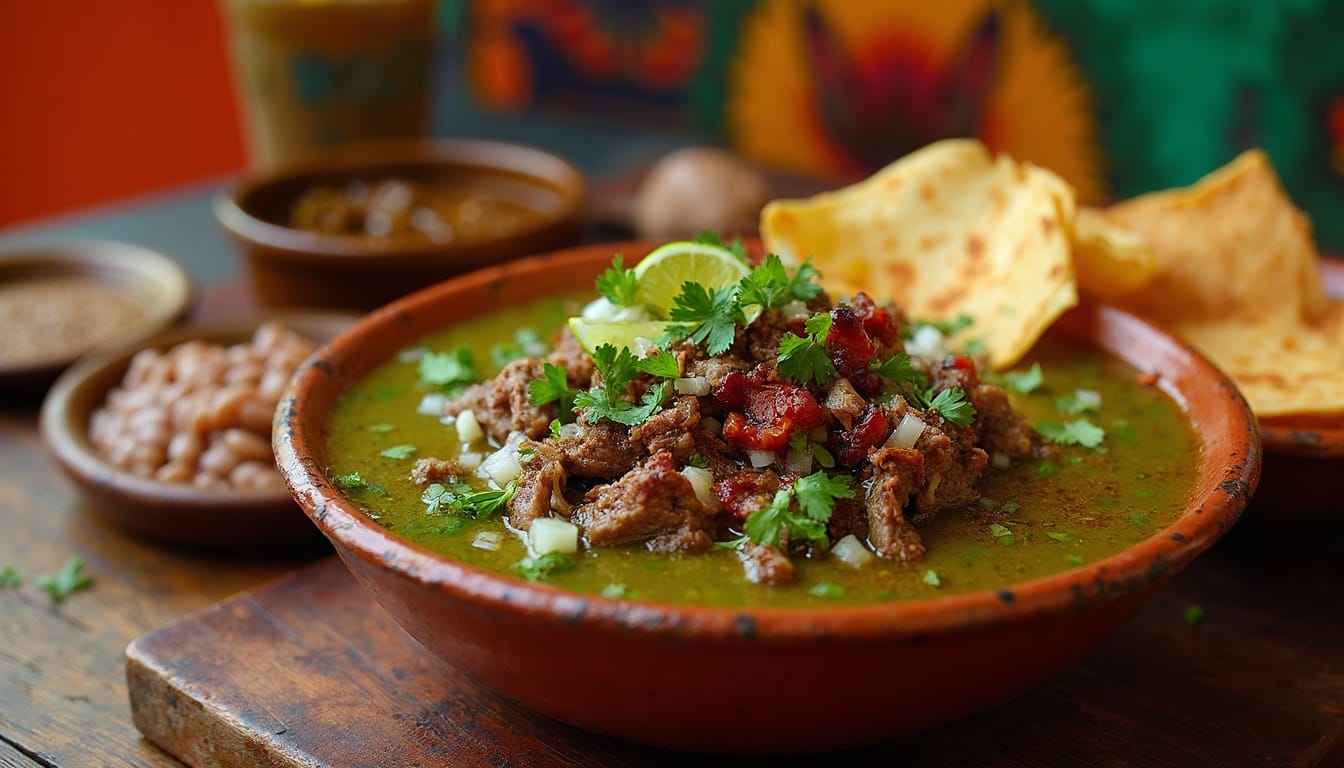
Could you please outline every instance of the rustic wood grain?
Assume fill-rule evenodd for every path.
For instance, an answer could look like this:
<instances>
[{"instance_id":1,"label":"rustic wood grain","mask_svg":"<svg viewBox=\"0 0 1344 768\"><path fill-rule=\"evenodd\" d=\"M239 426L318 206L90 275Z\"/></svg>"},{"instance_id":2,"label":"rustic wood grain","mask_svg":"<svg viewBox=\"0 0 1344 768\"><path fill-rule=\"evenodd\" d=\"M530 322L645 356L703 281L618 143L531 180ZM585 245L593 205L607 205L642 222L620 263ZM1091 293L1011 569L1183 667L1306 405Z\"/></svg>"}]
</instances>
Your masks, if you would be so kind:
<instances>
[{"instance_id":1,"label":"rustic wood grain","mask_svg":"<svg viewBox=\"0 0 1344 768\"><path fill-rule=\"evenodd\" d=\"M49 457L37 429L38 398L0 393L0 567L14 566L25 579L18 589L0 589L0 765L180 767L179 763L142 738L130 721L124 678L124 648L134 637L312 560L314 554L270 560L202 556L160 548L128 536L102 522L94 508L86 506ZM72 554L83 557L94 586L55 605L34 584L38 573L55 573ZM219 317L230 311L207 292L203 306Z\"/></svg>"},{"instance_id":2,"label":"rustic wood grain","mask_svg":"<svg viewBox=\"0 0 1344 768\"><path fill-rule=\"evenodd\" d=\"M41 768L40 764L35 762L6 742L0 740L0 768Z\"/></svg>"},{"instance_id":3,"label":"rustic wood grain","mask_svg":"<svg viewBox=\"0 0 1344 768\"><path fill-rule=\"evenodd\" d=\"M944 766L1329 766L1338 764L1344 709L1344 620L1337 611L1344 532L1327 534L1318 557L1303 557L1284 546L1259 552L1265 542L1283 544L1274 533L1235 537L1185 573L1128 627L1080 666L1042 688L992 713L896 743L814 759L706 761L716 764L787 765L826 764ZM653 766L682 764L689 756L590 736L506 702L434 658L397 629L334 558L194 615L136 641L127 651L135 723L151 738L196 767L422 765ZM1181 614L1196 602L1205 608L1205 622L1190 627Z\"/></svg>"}]
</instances>

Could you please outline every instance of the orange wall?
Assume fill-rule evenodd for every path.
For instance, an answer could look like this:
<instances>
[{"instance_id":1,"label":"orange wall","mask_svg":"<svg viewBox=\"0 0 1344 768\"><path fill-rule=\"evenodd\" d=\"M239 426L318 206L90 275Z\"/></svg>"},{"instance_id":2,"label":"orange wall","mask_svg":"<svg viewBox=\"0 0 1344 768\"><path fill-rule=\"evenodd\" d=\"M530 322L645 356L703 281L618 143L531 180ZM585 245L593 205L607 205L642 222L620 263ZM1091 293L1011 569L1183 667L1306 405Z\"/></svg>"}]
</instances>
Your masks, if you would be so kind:
<instances>
[{"instance_id":1,"label":"orange wall","mask_svg":"<svg viewBox=\"0 0 1344 768\"><path fill-rule=\"evenodd\" d=\"M216 0L0 0L0 226L241 169L245 158L230 87L227 60Z\"/></svg>"}]
</instances>

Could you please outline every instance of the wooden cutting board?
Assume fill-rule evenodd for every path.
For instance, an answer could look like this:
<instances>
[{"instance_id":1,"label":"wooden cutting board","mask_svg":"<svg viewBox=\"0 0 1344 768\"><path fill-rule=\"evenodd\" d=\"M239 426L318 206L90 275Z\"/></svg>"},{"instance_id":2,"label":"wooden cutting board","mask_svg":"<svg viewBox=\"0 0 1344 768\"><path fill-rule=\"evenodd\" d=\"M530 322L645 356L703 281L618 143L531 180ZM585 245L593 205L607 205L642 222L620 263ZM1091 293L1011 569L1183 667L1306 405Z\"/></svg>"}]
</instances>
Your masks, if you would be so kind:
<instances>
[{"instance_id":1,"label":"wooden cutting board","mask_svg":"<svg viewBox=\"0 0 1344 768\"><path fill-rule=\"evenodd\" d=\"M195 768L443 766L560 766L765 765L1043 766L1344 765L1344 676L1340 676L1340 622L1326 619L1310 629L1313 647L1297 646L1285 658L1259 659L1247 654L1290 650L1264 641L1264 632L1286 632L1288 616L1261 610L1285 605L1284 593L1257 595L1230 588L1224 563L1202 561L1177 579L1139 618L1085 662L1046 686L994 712L901 742L813 759L721 760L651 749L590 735L529 712L483 689L407 637L351 578L338 559L330 558L249 593L241 594L136 640L126 650L130 701L135 724L149 739ZM1192 628L1180 618L1192 597L1205 600L1208 622Z\"/></svg>"}]
</instances>

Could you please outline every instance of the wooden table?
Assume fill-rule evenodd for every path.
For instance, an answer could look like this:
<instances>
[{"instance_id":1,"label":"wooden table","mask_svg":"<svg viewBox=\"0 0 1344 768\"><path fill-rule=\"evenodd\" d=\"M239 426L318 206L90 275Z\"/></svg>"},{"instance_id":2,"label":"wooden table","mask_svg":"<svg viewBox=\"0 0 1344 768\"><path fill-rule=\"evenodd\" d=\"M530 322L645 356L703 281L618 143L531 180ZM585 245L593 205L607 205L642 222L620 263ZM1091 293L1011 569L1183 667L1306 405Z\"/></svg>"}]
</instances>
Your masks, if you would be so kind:
<instances>
[{"instance_id":1,"label":"wooden table","mask_svg":"<svg viewBox=\"0 0 1344 768\"><path fill-rule=\"evenodd\" d=\"M1344 525L1332 523L1304 529L1273 520L1291 507L1291 500L1264 501L1252 516L1172 583L1137 619L1093 656L1051 684L993 713L886 747L842 755L843 763L889 764L894 754L914 765L1344 766ZM13 565L26 576L22 588L0 590L0 767L177 766L181 764L142 738L131 723L122 654L128 642L181 616L313 561L314 554L253 561L168 550L130 538L82 507L74 488L50 460L37 430L38 402L6 396L0 415L0 566ZM569 734L542 753L565 765L678 764L679 756ZM84 557L95 584L56 606L32 584L34 573L55 571L73 553ZM236 285L208 291L200 311L206 317L236 313L247 298ZM1182 617L1194 605L1202 606L1204 621L1191 625Z\"/></svg>"}]
</instances>

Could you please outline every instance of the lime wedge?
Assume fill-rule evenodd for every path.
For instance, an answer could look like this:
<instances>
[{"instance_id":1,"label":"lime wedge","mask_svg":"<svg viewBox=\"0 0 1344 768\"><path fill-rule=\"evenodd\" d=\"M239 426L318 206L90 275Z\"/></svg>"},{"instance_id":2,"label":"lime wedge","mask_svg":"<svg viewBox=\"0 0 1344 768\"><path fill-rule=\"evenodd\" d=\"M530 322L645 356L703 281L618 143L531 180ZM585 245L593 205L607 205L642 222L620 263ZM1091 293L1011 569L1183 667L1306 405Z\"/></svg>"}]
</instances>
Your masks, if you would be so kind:
<instances>
[{"instance_id":1,"label":"lime wedge","mask_svg":"<svg viewBox=\"0 0 1344 768\"><path fill-rule=\"evenodd\" d=\"M663 335L669 323L662 321L599 321L587 320L581 317L571 317L569 321L570 328L582 348L590 354L598 347L604 344L610 344L616 348L628 347L637 357L643 357L656 340Z\"/></svg>"},{"instance_id":2,"label":"lime wedge","mask_svg":"<svg viewBox=\"0 0 1344 768\"><path fill-rule=\"evenodd\" d=\"M637 280L637 302L649 306L665 317L685 282L694 282L715 289L733 285L749 274L750 268L729 250L717 246L689 241L666 243L649 254L633 268Z\"/></svg>"}]
</instances>

